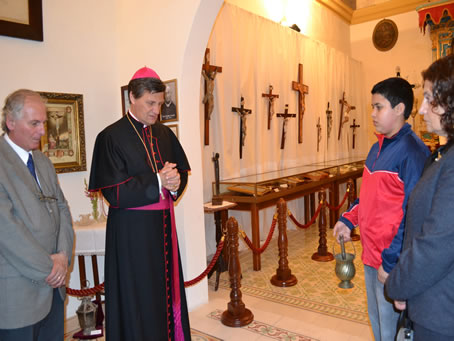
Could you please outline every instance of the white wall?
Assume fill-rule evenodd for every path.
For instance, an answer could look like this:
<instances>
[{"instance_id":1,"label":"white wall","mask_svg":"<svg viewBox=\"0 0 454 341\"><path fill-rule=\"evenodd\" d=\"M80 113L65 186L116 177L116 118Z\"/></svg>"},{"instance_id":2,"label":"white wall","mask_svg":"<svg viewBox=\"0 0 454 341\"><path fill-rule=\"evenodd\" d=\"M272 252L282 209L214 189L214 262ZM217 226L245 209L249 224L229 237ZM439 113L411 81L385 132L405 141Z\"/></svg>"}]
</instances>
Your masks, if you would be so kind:
<instances>
[{"instance_id":1,"label":"white wall","mask_svg":"<svg viewBox=\"0 0 454 341\"><path fill-rule=\"evenodd\" d=\"M301 33L315 40L318 40L348 55L350 52L350 29L348 24L336 14L314 0L226 0L226 2L258 15L279 23L284 17L286 21L281 24L288 26L296 23L301 30Z\"/></svg>"},{"instance_id":2,"label":"white wall","mask_svg":"<svg viewBox=\"0 0 454 341\"><path fill-rule=\"evenodd\" d=\"M396 23L399 32L397 41L395 45L391 50L384 52L377 50L374 46L372 40L373 31L376 25L381 19L351 26L351 54L353 58L362 62L364 67L367 94L369 94L374 84L382 80L396 75L396 67L399 66L402 77L407 79L412 84L421 84L421 71L429 66L432 61L431 42L429 33L424 34L419 30L418 23L418 13L415 11L389 17L388 19L392 20ZM374 127L369 119L368 135L370 145L376 142L376 138L374 134ZM421 86L415 90L415 95L422 98ZM367 97L368 104L367 108L370 110L371 96ZM412 125L412 118L407 121Z\"/></svg>"},{"instance_id":3,"label":"white wall","mask_svg":"<svg viewBox=\"0 0 454 341\"><path fill-rule=\"evenodd\" d=\"M180 139L187 153L192 169L188 189L177 207L176 215L185 280L191 279L205 269L205 241L203 221L203 200L201 190L201 160L199 123L198 119L200 70L208 37L221 4L222 0L192 0L180 1L134 0L64 1L51 0L43 2L44 42L37 42L0 36L0 71L3 80L0 84L0 97L2 101L11 92L19 88L29 88L42 91L76 93L83 94L87 153L87 165L90 170L93 145L98 132L121 116L120 86L126 84L134 71L145 64L156 69L163 79L178 78L180 114L179 127ZM58 175L62 188L69 202L74 218L91 211L90 203L83 193L83 179L89 177L89 172L79 172ZM193 308L207 301L207 284L206 281L187 290L189 309ZM67 317L72 316L79 302L72 297L67 308ZM78 288L77 264L71 278L70 286Z\"/></svg>"}]
</instances>

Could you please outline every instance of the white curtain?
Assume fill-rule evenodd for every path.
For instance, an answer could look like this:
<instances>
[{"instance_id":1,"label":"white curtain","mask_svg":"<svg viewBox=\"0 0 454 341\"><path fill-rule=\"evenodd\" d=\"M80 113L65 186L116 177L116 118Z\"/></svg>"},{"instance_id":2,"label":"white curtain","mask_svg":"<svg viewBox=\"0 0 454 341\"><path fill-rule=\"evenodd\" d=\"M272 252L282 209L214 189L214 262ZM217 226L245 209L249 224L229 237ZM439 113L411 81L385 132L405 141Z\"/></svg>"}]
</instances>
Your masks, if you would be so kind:
<instances>
[{"instance_id":1,"label":"white curtain","mask_svg":"<svg viewBox=\"0 0 454 341\"><path fill-rule=\"evenodd\" d=\"M222 67L222 73L217 74L214 89L214 108L210 122L210 144L205 146L201 135L201 143L203 150L204 196L205 202L211 201L214 170L211 158L215 152L220 153L220 176L222 180L314 163L367 154L367 121L366 96L370 96L364 85L362 64L321 42L309 38L289 28L225 3L217 19L207 46L210 50L210 64ZM273 85L273 93L280 94L274 105L276 114L284 112L285 104L289 104L289 113L298 113L298 93L292 90L292 81L298 81L298 63L303 64L303 83L309 87L309 92L305 97L306 108L303 120L303 144L298 144L298 127L297 118L289 118L284 150L280 149L283 119L273 116L270 130L267 129L268 111L268 100L262 97L262 93L268 93L269 85ZM252 114L247 116L247 133L241 159L239 153L240 116L232 111L232 107L239 107L241 95L245 100L245 108L252 110ZM339 103L344 91L349 104L357 106L350 114L350 119L343 127L340 141L338 134L341 107ZM212 254L215 249L213 216L205 215L207 254ZM275 208L260 211L260 231L262 240L266 238ZM246 212L230 211L230 216L235 216L243 229L251 236L250 215ZM288 203L289 208L299 219L303 218L303 199ZM328 101L333 114L333 123L329 141L327 137L326 112ZM362 126L356 130L356 147L352 149L352 119ZM317 153L317 123L319 116L322 127L322 140ZM203 105L200 114L201 132L205 131ZM204 84L201 76L201 99L203 98Z\"/></svg>"}]
</instances>

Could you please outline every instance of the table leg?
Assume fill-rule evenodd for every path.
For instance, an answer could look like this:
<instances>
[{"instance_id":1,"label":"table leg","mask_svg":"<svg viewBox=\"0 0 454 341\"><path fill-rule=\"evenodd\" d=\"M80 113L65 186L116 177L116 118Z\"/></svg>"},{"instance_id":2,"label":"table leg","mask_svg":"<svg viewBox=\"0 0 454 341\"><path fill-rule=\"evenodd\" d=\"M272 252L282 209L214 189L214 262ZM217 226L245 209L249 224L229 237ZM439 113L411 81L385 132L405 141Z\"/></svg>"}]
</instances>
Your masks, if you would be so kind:
<instances>
[{"instance_id":1,"label":"table leg","mask_svg":"<svg viewBox=\"0 0 454 341\"><path fill-rule=\"evenodd\" d=\"M310 196L310 218L312 218L314 216L316 208L315 205L315 193L311 193Z\"/></svg>"},{"instance_id":2,"label":"table leg","mask_svg":"<svg viewBox=\"0 0 454 341\"><path fill-rule=\"evenodd\" d=\"M94 285L96 286L100 284L99 280L98 267L97 261L97 257L96 255L92 255L91 257L92 261L93 274L94 278ZM96 293L96 298L100 303L101 301L101 295L100 293Z\"/></svg>"},{"instance_id":3,"label":"table leg","mask_svg":"<svg viewBox=\"0 0 454 341\"><path fill-rule=\"evenodd\" d=\"M225 243L221 256L220 255L221 261L221 272L227 271L228 269L228 257L229 257L227 245L227 238L225 238ZM226 225L228 220L228 210L225 210L221 211L221 221L222 231L223 233L227 234L227 229Z\"/></svg>"},{"instance_id":4,"label":"table leg","mask_svg":"<svg viewBox=\"0 0 454 341\"><path fill-rule=\"evenodd\" d=\"M333 185L333 191L332 189L333 197L332 204L330 205L337 207L339 204L339 184L338 182L334 182ZM335 210L330 210L330 228L333 228L335 223L336 223L339 218L339 209Z\"/></svg>"},{"instance_id":5,"label":"table leg","mask_svg":"<svg viewBox=\"0 0 454 341\"><path fill-rule=\"evenodd\" d=\"M252 239L252 243L255 248L260 248L260 234L259 227L260 229L259 220L259 216L257 206L256 204L252 204L251 207L251 221ZM253 253L253 269L258 272L261 268L261 261L260 254Z\"/></svg>"},{"instance_id":6,"label":"table leg","mask_svg":"<svg viewBox=\"0 0 454 341\"><path fill-rule=\"evenodd\" d=\"M304 221L306 225L310 220L309 213L310 215L309 199L309 195L305 195L307 196L304 196Z\"/></svg>"},{"instance_id":7,"label":"table leg","mask_svg":"<svg viewBox=\"0 0 454 341\"><path fill-rule=\"evenodd\" d=\"M85 260L83 255L79 255L78 258L79 268L80 286L81 289L85 288L87 284L86 277L86 271L85 264Z\"/></svg>"}]
</instances>

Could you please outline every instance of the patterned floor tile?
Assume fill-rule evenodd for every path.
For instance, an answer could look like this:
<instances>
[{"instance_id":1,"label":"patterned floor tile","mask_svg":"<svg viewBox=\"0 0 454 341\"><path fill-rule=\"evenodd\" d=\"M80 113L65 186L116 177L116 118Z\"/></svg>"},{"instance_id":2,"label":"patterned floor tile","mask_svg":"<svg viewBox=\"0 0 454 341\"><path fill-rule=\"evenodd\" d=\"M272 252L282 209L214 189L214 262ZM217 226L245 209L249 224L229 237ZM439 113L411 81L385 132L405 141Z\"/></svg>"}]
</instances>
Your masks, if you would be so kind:
<instances>
[{"instance_id":1,"label":"patterned floor tile","mask_svg":"<svg viewBox=\"0 0 454 341\"><path fill-rule=\"evenodd\" d=\"M287 232L288 242L288 257L289 267L298 280L297 286L284 288L276 287L270 283L271 277L275 274L279 264L277 238L273 239L261 258L262 270L257 272L253 270L251 250L240 251L240 261L242 272L241 291L246 294L271 301L317 312L323 314L365 324L368 324L367 306L363 267L360 257L362 249L360 242L354 242L355 252L351 243L346 243L346 252L351 253L357 252L354 262L356 274L352 281L355 286L351 289L342 289L338 287L339 280L335 273L335 260L328 262L316 262L311 259L313 253L317 251L319 240L319 234L318 227L314 224L308 230L292 230ZM226 289L231 288L227 271L221 274L219 286ZM327 242L328 250L332 251L335 240L332 234L332 230L327 231ZM214 286L216 276L212 276L209 282L210 286ZM340 252L340 246L336 244L335 254ZM277 237L277 229L274 236Z\"/></svg>"},{"instance_id":2,"label":"patterned floor tile","mask_svg":"<svg viewBox=\"0 0 454 341\"><path fill-rule=\"evenodd\" d=\"M273 326L269 324L254 320L248 325L241 328L259 335L268 337L275 340L288 341L319 341L319 340L306 336ZM216 320L220 320L223 312L222 310L215 310L208 315L208 317Z\"/></svg>"}]
</instances>

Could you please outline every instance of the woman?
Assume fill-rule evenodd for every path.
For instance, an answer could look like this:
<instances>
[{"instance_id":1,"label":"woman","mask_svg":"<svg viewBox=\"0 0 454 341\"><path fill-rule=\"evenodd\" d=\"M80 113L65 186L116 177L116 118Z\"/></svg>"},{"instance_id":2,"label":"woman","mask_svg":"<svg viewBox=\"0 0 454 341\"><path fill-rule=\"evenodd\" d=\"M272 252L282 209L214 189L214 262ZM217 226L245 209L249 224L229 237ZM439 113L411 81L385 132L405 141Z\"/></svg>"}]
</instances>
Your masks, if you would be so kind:
<instances>
[{"instance_id":1,"label":"woman","mask_svg":"<svg viewBox=\"0 0 454 341\"><path fill-rule=\"evenodd\" d=\"M454 68L454 54L434 62L427 70L422 72L424 83L424 98L419 114L423 114L428 130L448 139L447 144L439 148L427 161L422 175L409 198L403 249L398 263L390 273L386 283L387 294L396 301L396 307L403 310L407 305L409 317L413 321L414 340L454 340L454 147Z\"/></svg>"}]
</instances>

